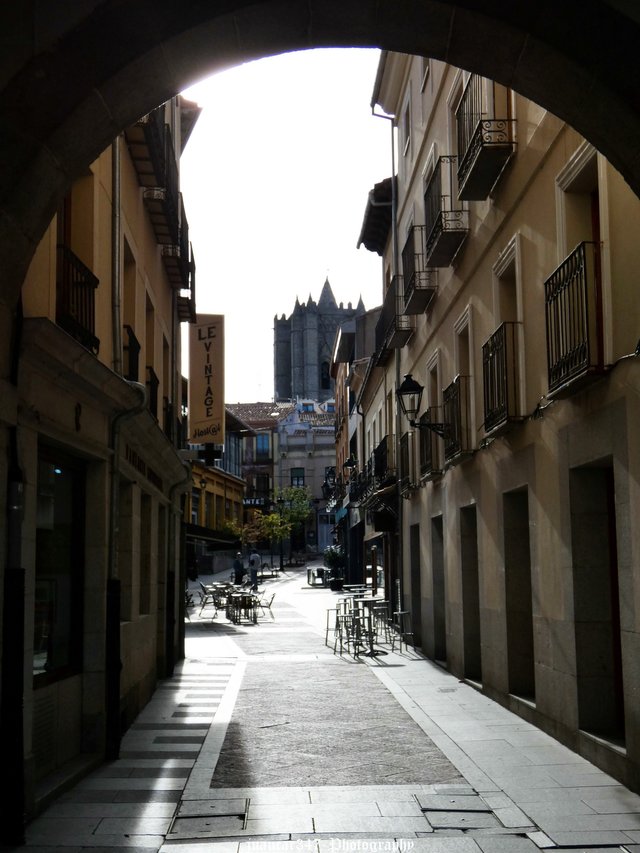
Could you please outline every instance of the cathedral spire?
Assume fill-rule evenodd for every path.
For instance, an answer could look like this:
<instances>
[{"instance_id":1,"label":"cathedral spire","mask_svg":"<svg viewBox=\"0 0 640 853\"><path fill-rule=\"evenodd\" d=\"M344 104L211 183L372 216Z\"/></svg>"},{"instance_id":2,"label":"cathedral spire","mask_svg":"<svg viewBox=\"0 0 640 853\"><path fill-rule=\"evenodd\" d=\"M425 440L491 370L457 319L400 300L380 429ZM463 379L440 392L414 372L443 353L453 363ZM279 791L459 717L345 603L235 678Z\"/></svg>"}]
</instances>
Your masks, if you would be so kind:
<instances>
[{"instance_id":1,"label":"cathedral spire","mask_svg":"<svg viewBox=\"0 0 640 853\"><path fill-rule=\"evenodd\" d=\"M334 297L331 286L327 277L323 286L318 305L324 309L333 308L337 308L337 304Z\"/></svg>"}]
</instances>

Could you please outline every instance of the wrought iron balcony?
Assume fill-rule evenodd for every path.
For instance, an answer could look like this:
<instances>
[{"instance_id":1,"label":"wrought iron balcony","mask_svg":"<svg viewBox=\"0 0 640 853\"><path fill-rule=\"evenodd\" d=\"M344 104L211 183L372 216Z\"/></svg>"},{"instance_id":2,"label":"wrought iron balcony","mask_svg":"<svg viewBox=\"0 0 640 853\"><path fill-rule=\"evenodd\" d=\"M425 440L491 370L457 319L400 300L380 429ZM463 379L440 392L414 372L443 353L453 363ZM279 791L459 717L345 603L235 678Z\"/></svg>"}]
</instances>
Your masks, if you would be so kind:
<instances>
[{"instance_id":1,"label":"wrought iron balcony","mask_svg":"<svg viewBox=\"0 0 640 853\"><path fill-rule=\"evenodd\" d=\"M458 198L462 200L482 200L487 198L514 150L514 121L509 114L510 105L508 91L493 82L474 74L469 79L456 113L458 145Z\"/></svg>"},{"instance_id":2,"label":"wrought iron balcony","mask_svg":"<svg viewBox=\"0 0 640 853\"><path fill-rule=\"evenodd\" d=\"M165 245L180 245L180 221L179 216L180 202L178 172L171 132L169 126L164 125L164 173L158 176L158 185L144 189L143 197L158 243Z\"/></svg>"},{"instance_id":3,"label":"wrought iron balcony","mask_svg":"<svg viewBox=\"0 0 640 853\"><path fill-rule=\"evenodd\" d=\"M416 475L415 464L415 434L412 430L403 434L400 439L400 493L407 496L418 488L418 479Z\"/></svg>"},{"instance_id":4,"label":"wrought iron balcony","mask_svg":"<svg viewBox=\"0 0 640 853\"><path fill-rule=\"evenodd\" d=\"M392 280L385 296L378 321L375 328L375 341L376 355L378 363L384 363L390 354L392 350L403 347L414 333L410 317L403 315L402 276L395 275Z\"/></svg>"},{"instance_id":5,"label":"wrought iron balcony","mask_svg":"<svg viewBox=\"0 0 640 853\"><path fill-rule=\"evenodd\" d=\"M557 394L576 390L585 383L601 376L605 369L603 351L603 331L599 244L582 241L545 282L545 303L549 392Z\"/></svg>"},{"instance_id":6,"label":"wrought iron balcony","mask_svg":"<svg viewBox=\"0 0 640 853\"><path fill-rule=\"evenodd\" d=\"M179 194L180 204L180 217L179 240L176 244L166 244L162 246L162 255L164 265L170 285L173 289L180 290L189 288L190 260L189 228L184 206L182 194Z\"/></svg>"},{"instance_id":7,"label":"wrought iron balcony","mask_svg":"<svg viewBox=\"0 0 640 853\"><path fill-rule=\"evenodd\" d=\"M177 310L179 322L190 322L194 323L196 320L196 303L195 298L196 276L196 268L192 245L190 246L189 277L189 282L185 292L178 294L177 299Z\"/></svg>"},{"instance_id":8,"label":"wrought iron balcony","mask_svg":"<svg viewBox=\"0 0 640 853\"><path fill-rule=\"evenodd\" d=\"M373 476L377 486L383 485L394 479L396 475L395 458L393 436L385 436L373 451L372 460Z\"/></svg>"},{"instance_id":9,"label":"wrought iron balcony","mask_svg":"<svg viewBox=\"0 0 640 853\"><path fill-rule=\"evenodd\" d=\"M125 137L133 163L137 173L140 185L144 187L157 187L163 185L165 172L165 118L164 105L150 112L125 130Z\"/></svg>"},{"instance_id":10,"label":"wrought iron balcony","mask_svg":"<svg viewBox=\"0 0 640 853\"><path fill-rule=\"evenodd\" d=\"M434 479L442 474L443 470L442 460L443 454L442 438L433 430L421 427L418 431L419 445L419 466L420 480L426 482ZM419 424L443 423L442 407L431 406L419 419Z\"/></svg>"},{"instance_id":11,"label":"wrought iron balcony","mask_svg":"<svg viewBox=\"0 0 640 853\"><path fill-rule=\"evenodd\" d=\"M150 411L157 420L158 416L158 397L159 379L151 366L146 366L147 376L146 384L148 388L148 403Z\"/></svg>"},{"instance_id":12,"label":"wrought iron balcony","mask_svg":"<svg viewBox=\"0 0 640 853\"><path fill-rule=\"evenodd\" d=\"M166 436L171 440L173 440L175 429L174 407L167 397L163 397L163 430Z\"/></svg>"},{"instance_id":13,"label":"wrought iron balcony","mask_svg":"<svg viewBox=\"0 0 640 853\"><path fill-rule=\"evenodd\" d=\"M436 270L425 267L424 260L425 226L412 226L402 251L402 262L404 286L404 314L419 314L425 311L437 293L436 276Z\"/></svg>"},{"instance_id":14,"label":"wrought iron balcony","mask_svg":"<svg viewBox=\"0 0 640 853\"><path fill-rule=\"evenodd\" d=\"M128 380L137 382L139 378L139 355L141 346L131 326L129 325L124 325L124 329L127 339L123 346L124 357L123 372L124 377Z\"/></svg>"},{"instance_id":15,"label":"wrought iron balcony","mask_svg":"<svg viewBox=\"0 0 640 853\"><path fill-rule=\"evenodd\" d=\"M444 450L445 462L449 465L457 464L469 456L473 451L471 432L470 391L470 377L458 375L454 380L443 392L443 416L448 428L444 441Z\"/></svg>"},{"instance_id":16,"label":"wrought iron balcony","mask_svg":"<svg viewBox=\"0 0 640 853\"><path fill-rule=\"evenodd\" d=\"M98 279L88 267L65 245L59 244L57 248L56 291L56 323L86 348L97 355L99 351L100 342L95 333L95 291L99 283Z\"/></svg>"},{"instance_id":17,"label":"wrought iron balcony","mask_svg":"<svg viewBox=\"0 0 640 853\"><path fill-rule=\"evenodd\" d=\"M482 350L483 370L484 412L484 427L486 432L493 432L504 429L512 423L521 420L518 404L518 363L517 341L518 323L506 322L501 324L489 339L484 344Z\"/></svg>"},{"instance_id":18,"label":"wrought iron balcony","mask_svg":"<svg viewBox=\"0 0 640 853\"><path fill-rule=\"evenodd\" d=\"M425 264L430 267L442 267L449 266L469 232L468 212L463 203L457 199L456 157L448 155L439 157L426 189L424 197L425 213Z\"/></svg>"},{"instance_id":19,"label":"wrought iron balcony","mask_svg":"<svg viewBox=\"0 0 640 853\"><path fill-rule=\"evenodd\" d=\"M351 474L348 489L349 499L352 504L359 504L366 494L368 487L368 479L366 471Z\"/></svg>"}]
</instances>

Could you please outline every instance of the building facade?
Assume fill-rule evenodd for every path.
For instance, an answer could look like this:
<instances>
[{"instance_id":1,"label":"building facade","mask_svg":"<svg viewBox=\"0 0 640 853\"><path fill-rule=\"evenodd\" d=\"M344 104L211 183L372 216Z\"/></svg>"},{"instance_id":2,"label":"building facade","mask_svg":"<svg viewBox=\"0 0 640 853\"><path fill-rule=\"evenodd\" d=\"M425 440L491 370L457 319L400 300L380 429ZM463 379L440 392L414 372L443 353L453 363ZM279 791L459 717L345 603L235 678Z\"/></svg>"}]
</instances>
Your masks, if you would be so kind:
<instances>
[{"instance_id":1,"label":"building facade","mask_svg":"<svg viewBox=\"0 0 640 853\"><path fill-rule=\"evenodd\" d=\"M300 398L323 402L334 398L333 383L330 372L332 346L336 331L340 324L364 309L361 299L356 309L352 308L351 303L346 308L336 303L328 278L324 283L318 303L314 302L310 297L305 305L297 300L293 311L289 318L274 318L274 365L275 399L281 401Z\"/></svg>"},{"instance_id":2,"label":"building facade","mask_svg":"<svg viewBox=\"0 0 640 853\"><path fill-rule=\"evenodd\" d=\"M65 782L97 759L117 756L120 736L152 695L158 678L168 675L183 652L183 582L180 552L181 494L189 489L192 477L180 454L183 433L180 367L180 323L195 318L195 268L179 186L179 159L199 109L177 97L127 129L70 188L33 259L23 289L21 316L16 326L14 380L17 417L9 448L16 507L11 533L13 591L16 614L25 606L22 630L18 616L12 652L24 667L24 748L16 729L16 750L8 764L23 811L31 815L44 803L42 792ZM5 671L3 701L5 714L22 698L17 680L14 691Z\"/></svg>"},{"instance_id":3,"label":"building facade","mask_svg":"<svg viewBox=\"0 0 640 853\"><path fill-rule=\"evenodd\" d=\"M323 486L330 471L335 469L336 460L335 439L335 408L333 399L321 403L311 400L298 400L293 409L278 421L278 454L275 471L278 492L291 488L306 489L314 510L301 529L292 531L291 553L299 555L300 559L317 555L333 542L333 530L335 518L332 508L327 506Z\"/></svg>"},{"instance_id":4,"label":"building facade","mask_svg":"<svg viewBox=\"0 0 640 853\"><path fill-rule=\"evenodd\" d=\"M640 545L637 532L639 459L634 438L638 425L638 307L634 274L640 250L635 234L640 217L640 204L616 170L570 127L539 106L492 82L433 60L383 52L371 104L394 118L397 173L391 181L393 218L381 229L378 209L368 205L360 241L382 256L383 300L372 365L358 396L367 455L384 441L395 454L395 477L375 479L374 500L397 489L397 572L398 603L412 614L414 637L426 654L488 695L538 725L633 788L640 787L637 706L640 615L635 607L640 581L635 555ZM364 476L379 454L364 458L357 475ZM397 391L407 390L408 417L398 403Z\"/></svg>"},{"instance_id":5,"label":"building facade","mask_svg":"<svg viewBox=\"0 0 640 853\"><path fill-rule=\"evenodd\" d=\"M184 503L184 527L187 574L194 578L197 574L209 574L229 567L240 544L236 531L243 521L245 490L242 468L242 454L243 442L254 434L249 426L225 409L225 444L214 452L218 459L206 459L207 453L203 445L192 447L200 458L191 462L192 476L191 488Z\"/></svg>"}]
</instances>

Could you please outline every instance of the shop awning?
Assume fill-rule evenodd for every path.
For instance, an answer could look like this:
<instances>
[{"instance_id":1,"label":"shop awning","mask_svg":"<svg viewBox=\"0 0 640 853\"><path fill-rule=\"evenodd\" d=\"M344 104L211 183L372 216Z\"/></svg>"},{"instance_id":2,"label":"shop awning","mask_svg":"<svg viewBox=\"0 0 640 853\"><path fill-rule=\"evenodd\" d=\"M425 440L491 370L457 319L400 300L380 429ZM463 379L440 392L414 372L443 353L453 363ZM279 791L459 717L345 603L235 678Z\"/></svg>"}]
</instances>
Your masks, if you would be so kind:
<instances>
[{"instance_id":1,"label":"shop awning","mask_svg":"<svg viewBox=\"0 0 640 853\"><path fill-rule=\"evenodd\" d=\"M207 550L220 550L236 548L239 544L238 538L220 531L189 523L185 524L185 538L187 542L197 540L206 543Z\"/></svg>"}]
</instances>

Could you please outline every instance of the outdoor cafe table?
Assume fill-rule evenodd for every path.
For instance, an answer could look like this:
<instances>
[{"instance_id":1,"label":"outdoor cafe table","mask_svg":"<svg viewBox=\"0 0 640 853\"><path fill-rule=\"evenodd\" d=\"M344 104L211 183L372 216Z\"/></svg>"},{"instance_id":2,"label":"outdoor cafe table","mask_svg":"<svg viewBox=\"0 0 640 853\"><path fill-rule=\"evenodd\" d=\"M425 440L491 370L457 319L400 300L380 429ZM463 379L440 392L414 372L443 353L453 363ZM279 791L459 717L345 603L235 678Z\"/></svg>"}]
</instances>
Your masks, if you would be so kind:
<instances>
[{"instance_id":1,"label":"outdoor cafe table","mask_svg":"<svg viewBox=\"0 0 640 853\"><path fill-rule=\"evenodd\" d=\"M229 594L227 601L227 617L237 625L244 618L256 624L258 620L258 615L259 597L250 592L244 591L240 591Z\"/></svg>"}]
</instances>

